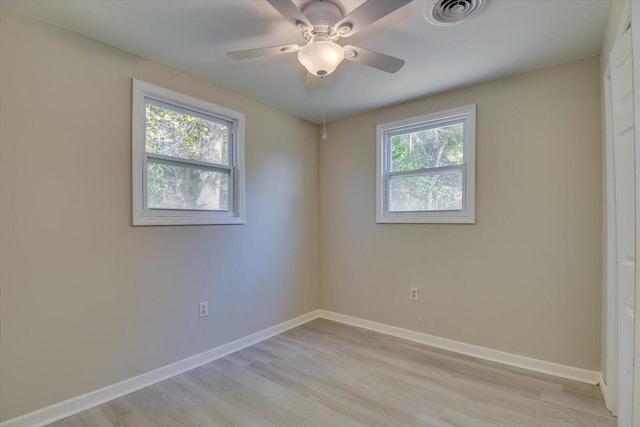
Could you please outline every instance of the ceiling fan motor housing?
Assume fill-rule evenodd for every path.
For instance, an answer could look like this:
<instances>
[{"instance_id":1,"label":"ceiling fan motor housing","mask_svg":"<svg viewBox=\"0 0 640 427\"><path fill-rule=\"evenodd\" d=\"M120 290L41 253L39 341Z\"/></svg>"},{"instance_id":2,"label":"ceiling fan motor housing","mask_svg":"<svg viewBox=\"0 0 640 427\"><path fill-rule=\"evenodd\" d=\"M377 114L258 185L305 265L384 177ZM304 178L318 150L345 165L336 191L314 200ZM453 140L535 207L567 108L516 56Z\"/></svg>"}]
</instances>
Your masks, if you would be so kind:
<instances>
[{"instance_id":1,"label":"ceiling fan motor housing","mask_svg":"<svg viewBox=\"0 0 640 427\"><path fill-rule=\"evenodd\" d=\"M325 35L337 39L338 35L334 26L334 24L342 19L343 15L342 11L339 6L332 2L325 0L319 0L308 4L301 10L313 26L312 30L304 32L304 37L308 40L318 35Z\"/></svg>"}]
</instances>

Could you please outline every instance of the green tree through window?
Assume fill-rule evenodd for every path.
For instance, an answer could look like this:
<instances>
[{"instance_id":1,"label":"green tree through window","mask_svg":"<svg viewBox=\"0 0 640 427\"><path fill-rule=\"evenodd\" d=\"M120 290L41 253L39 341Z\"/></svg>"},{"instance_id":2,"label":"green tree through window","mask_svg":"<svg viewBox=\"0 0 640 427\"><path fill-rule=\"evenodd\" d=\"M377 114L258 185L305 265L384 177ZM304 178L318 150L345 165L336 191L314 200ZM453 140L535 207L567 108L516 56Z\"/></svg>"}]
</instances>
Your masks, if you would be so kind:
<instances>
[{"instance_id":1,"label":"green tree through window","mask_svg":"<svg viewBox=\"0 0 640 427\"><path fill-rule=\"evenodd\" d=\"M391 138L391 172L414 171L452 165L459 165L463 163L463 123L457 123L451 125L396 135ZM412 176L401 176L391 179L391 211L436 211L460 209L462 204L462 175L459 170L450 170L446 172Z\"/></svg>"},{"instance_id":2,"label":"green tree through window","mask_svg":"<svg viewBox=\"0 0 640 427\"><path fill-rule=\"evenodd\" d=\"M229 128L227 124L220 123L155 105L146 104L146 152L169 157L225 166L229 166ZM188 163L171 163L150 158L147 165L147 203L150 208L166 209L229 210L229 178L227 173L198 167Z\"/></svg>"}]
</instances>

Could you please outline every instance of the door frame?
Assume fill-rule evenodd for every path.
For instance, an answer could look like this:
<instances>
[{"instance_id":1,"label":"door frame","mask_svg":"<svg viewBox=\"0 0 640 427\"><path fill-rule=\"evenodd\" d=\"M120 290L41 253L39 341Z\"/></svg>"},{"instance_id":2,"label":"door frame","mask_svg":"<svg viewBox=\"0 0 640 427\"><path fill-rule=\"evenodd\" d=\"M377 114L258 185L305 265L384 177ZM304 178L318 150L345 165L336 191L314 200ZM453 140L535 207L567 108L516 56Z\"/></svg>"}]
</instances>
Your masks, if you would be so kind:
<instances>
[{"instance_id":1,"label":"door frame","mask_svg":"<svg viewBox=\"0 0 640 427\"><path fill-rule=\"evenodd\" d=\"M607 238L605 243L606 283L607 308L606 313L606 380L603 392L607 409L617 416L618 408L617 390L618 380L618 296L617 273L617 229L615 202L614 149L613 144L610 75L610 65L607 63L604 80L605 121L606 145L605 149L606 197L606 234Z\"/></svg>"},{"instance_id":2,"label":"door frame","mask_svg":"<svg viewBox=\"0 0 640 427\"><path fill-rule=\"evenodd\" d=\"M606 215L607 221L604 226L607 238L605 244L605 262L607 274L604 278L606 286L607 303L606 320L606 381L603 388L603 392L607 408L614 415L618 415L618 319L619 313L618 300L616 232L614 159L613 144L612 113L610 78L610 64L608 60L604 76L605 132L605 157ZM636 66L640 57L640 43L634 38L640 30L639 7L635 7L632 15L631 1L625 0L624 8L620 20L616 34L616 42L624 35L630 23L635 24L635 31L631 34L632 38L632 54L635 69L640 69L640 65ZM640 240L638 236L640 231L640 173L636 173L636 254L640 254L639 249ZM634 394L640 396L640 351L635 351L634 370ZM639 123L640 111L636 106L640 106L640 90L634 90L634 109L635 123ZM635 348L640 350L640 316L635 315ZM635 132L635 162L636 166L640 165L640 132ZM640 307L638 303L640 284L640 275L635 273L636 291L636 307ZM634 73L634 88L640 88L638 73ZM638 408L634 407L634 414L640 418L640 404ZM609 51L600 53L608 55ZM630 31L634 30L633 24Z\"/></svg>"},{"instance_id":3,"label":"door frame","mask_svg":"<svg viewBox=\"0 0 640 427\"><path fill-rule=\"evenodd\" d=\"M640 5L633 1L634 5L630 5L630 14L633 64L634 106L634 122L636 126L634 138L635 140L635 155L636 173L635 177L636 203L636 228L635 232L636 254L635 291L635 338L634 371L633 388L635 397L633 407L633 425L640 426L640 276L637 265L637 258L640 248L640 173L639 169L640 163L640 133L637 126L640 122Z\"/></svg>"}]
</instances>

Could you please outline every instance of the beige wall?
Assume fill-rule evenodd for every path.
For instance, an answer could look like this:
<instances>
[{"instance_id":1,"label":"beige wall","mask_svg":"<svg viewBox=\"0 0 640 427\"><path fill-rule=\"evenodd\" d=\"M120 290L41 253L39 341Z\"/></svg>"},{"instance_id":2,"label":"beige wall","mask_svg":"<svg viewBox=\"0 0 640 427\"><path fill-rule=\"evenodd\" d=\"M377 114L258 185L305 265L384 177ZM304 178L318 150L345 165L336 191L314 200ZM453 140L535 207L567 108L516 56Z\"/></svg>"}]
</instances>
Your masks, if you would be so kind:
<instances>
[{"instance_id":1,"label":"beige wall","mask_svg":"<svg viewBox=\"0 0 640 427\"><path fill-rule=\"evenodd\" d=\"M316 126L199 80L39 22L2 7L0 14L0 215L1 219L0 268L0 419L5 420L179 360L310 311L319 307L318 282L317 162ZM247 224L239 226L132 227L130 169L131 81L133 77L246 113ZM210 316L197 319L198 301L209 300Z\"/></svg>"},{"instance_id":2,"label":"beige wall","mask_svg":"<svg viewBox=\"0 0 640 427\"><path fill-rule=\"evenodd\" d=\"M606 349L607 315L607 289L606 285L607 271L607 266L606 262L607 256L606 250L607 234L606 226L607 218L606 163L606 130L605 126L606 118L605 111L604 78L609 59L609 54L618 34L620 23L625 6L625 0L612 0L608 20L600 56L600 74L601 96L601 130L602 135L601 139L602 167L602 183L603 201L602 205L603 227L603 244L602 263L603 267L602 278L602 301L601 306L602 310L601 323L601 344L600 369L606 382L607 379L607 358Z\"/></svg>"},{"instance_id":3,"label":"beige wall","mask_svg":"<svg viewBox=\"0 0 640 427\"><path fill-rule=\"evenodd\" d=\"M328 128L329 140L320 142L321 282L322 308L438 336L577 367L599 370L601 273L600 104L598 58L591 58L463 89L387 108L331 124ZM477 104L477 223L473 225L405 224L375 224L375 125L470 104ZM409 301L409 287L420 287L420 302Z\"/></svg>"}]
</instances>

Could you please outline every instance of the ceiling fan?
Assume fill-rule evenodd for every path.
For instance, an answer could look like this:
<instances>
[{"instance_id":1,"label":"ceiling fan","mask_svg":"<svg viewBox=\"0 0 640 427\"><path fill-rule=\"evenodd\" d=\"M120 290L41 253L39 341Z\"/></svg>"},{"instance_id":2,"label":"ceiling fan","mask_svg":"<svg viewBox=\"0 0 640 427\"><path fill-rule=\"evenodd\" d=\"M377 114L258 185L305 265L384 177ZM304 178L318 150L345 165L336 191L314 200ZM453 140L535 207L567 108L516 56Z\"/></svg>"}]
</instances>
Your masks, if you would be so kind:
<instances>
[{"instance_id":1,"label":"ceiling fan","mask_svg":"<svg viewBox=\"0 0 640 427\"><path fill-rule=\"evenodd\" d=\"M368 0L344 17L341 8L330 0L316 0L304 6L301 11L291 0L267 0L280 14L301 31L306 43L302 46L291 44L230 52L226 54L233 59L240 60L264 56L297 52L299 61L313 76L324 77L332 73L344 59L366 65L390 73L395 73L405 64L404 60L352 45L341 46L336 42L341 38L348 38L369 25L412 1L413 0Z\"/></svg>"}]
</instances>

